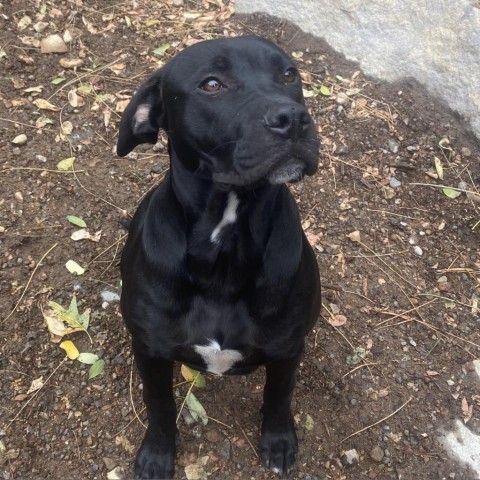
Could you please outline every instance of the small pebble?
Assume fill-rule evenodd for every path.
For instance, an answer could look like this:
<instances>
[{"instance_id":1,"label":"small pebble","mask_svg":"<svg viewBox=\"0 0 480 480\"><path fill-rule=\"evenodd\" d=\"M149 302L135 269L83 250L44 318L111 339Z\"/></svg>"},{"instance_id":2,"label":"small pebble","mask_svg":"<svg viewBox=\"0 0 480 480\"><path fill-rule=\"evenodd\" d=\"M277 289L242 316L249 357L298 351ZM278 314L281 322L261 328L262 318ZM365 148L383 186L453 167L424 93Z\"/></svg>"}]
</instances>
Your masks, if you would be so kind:
<instances>
[{"instance_id":1,"label":"small pebble","mask_svg":"<svg viewBox=\"0 0 480 480\"><path fill-rule=\"evenodd\" d=\"M26 144L28 140L27 136L25 134L21 134L17 136L12 140L12 142L13 144L21 146Z\"/></svg>"},{"instance_id":2,"label":"small pebble","mask_svg":"<svg viewBox=\"0 0 480 480\"><path fill-rule=\"evenodd\" d=\"M151 172L154 173L160 173L162 172L164 168L161 164L157 164L151 168Z\"/></svg>"},{"instance_id":3,"label":"small pebble","mask_svg":"<svg viewBox=\"0 0 480 480\"><path fill-rule=\"evenodd\" d=\"M210 430L206 432L205 436L208 441L212 443L216 443L218 442L222 439L222 435L217 431L219 430Z\"/></svg>"},{"instance_id":4,"label":"small pebble","mask_svg":"<svg viewBox=\"0 0 480 480\"><path fill-rule=\"evenodd\" d=\"M349 97L343 92L339 92L336 97L336 101L339 105L343 105L347 103L349 101Z\"/></svg>"},{"instance_id":5,"label":"small pebble","mask_svg":"<svg viewBox=\"0 0 480 480\"><path fill-rule=\"evenodd\" d=\"M125 477L125 473L123 468L121 467L117 467L107 473L107 479L110 480L123 480Z\"/></svg>"},{"instance_id":6,"label":"small pebble","mask_svg":"<svg viewBox=\"0 0 480 480\"><path fill-rule=\"evenodd\" d=\"M48 162L47 161L47 158L45 156L41 155L36 155L37 162L38 161L44 163Z\"/></svg>"},{"instance_id":7,"label":"small pebble","mask_svg":"<svg viewBox=\"0 0 480 480\"><path fill-rule=\"evenodd\" d=\"M397 187L401 186L401 182L395 177L392 177L389 183L391 188L399 188Z\"/></svg>"},{"instance_id":8,"label":"small pebble","mask_svg":"<svg viewBox=\"0 0 480 480\"><path fill-rule=\"evenodd\" d=\"M465 147L464 146L461 150L462 157L463 156L467 158L470 157L472 153L471 154L471 150Z\"/></svg>"},{"instance_id":9,"label":"small pebble","mask_svg":"<svg viewBox=\"0 0 480 480\"><path fill-rule=\"evenodd\" d=\"M388 145L391 152L395 154L398 153L399 147L399 143L392 139L389 139L388 141Z\"/></svg>"},{"instance_id":10,"label":"small pebble","mask_svg":"<svg viewBox=\"0 0 480 480\"><path fill-rule=\"evenodd\" d=\"M24 199L23 201L23 196L21 192L17 192L14 194L15 200L19 203L23 203Z\"/></svg>"},{"instance_id":11,"label":"small pebble","mask_svg":"<svg viewBox=\"0 0 480 480\"><path fill-rule=\"evenodd\" d=\"M376 462L381 462L384 456L384 452L379 446L375 446L371 451L370 453L370 457Z\"/></svg>"},{"instance_id":12,"label":"small pebble","mask_svg":"<svg viewBox=\"0 0 480 480\"><path fill-rule=\"evenodd\" d=\"M114 459L107 457L103 457L103 461L108 471L114 470L117 465L117 463Z\"/></svg>"},{"instance_id":13,"label":"small pebble","mask_svg":"<svg viewBox=\"0 0 480 480\"><path fill-rule=\"evenodd\" d=\"M413 248L414 253L418 256L422 256L423 255L423 251L421 247L417 245Z\"/></svg>"},{"instance_id":14,"label":"small pebble","mask_svg":"<svg viewBox=\"0 0 480 480\"><path fill-rule=\"evenodd\" d=\"M359 462L359 455L356 449L353 449L345 451L341 458L341 462L345 467L349 467L357 465Z\"/></svg>"},{"instance_id":15,"label":"small pebble","mask_svg":"<svg viewBox=\"0 0 480 480\"><path fill-rule=\"evenodd\" d=\"M101 297L104 302L109 302L107 303L114 302L118 302L120 301L120 297L117 293L105 290L101 292Z\"/></svg>"}]
</instances>

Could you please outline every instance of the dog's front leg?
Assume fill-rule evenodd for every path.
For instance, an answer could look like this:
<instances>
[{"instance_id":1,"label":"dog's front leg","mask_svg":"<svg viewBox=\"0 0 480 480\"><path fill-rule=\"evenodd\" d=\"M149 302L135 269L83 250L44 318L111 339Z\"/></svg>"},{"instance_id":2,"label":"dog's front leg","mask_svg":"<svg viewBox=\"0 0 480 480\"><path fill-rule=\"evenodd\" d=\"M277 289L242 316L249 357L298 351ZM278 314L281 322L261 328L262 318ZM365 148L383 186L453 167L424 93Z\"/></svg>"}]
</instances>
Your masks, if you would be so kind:
<instances>
[{"instance_id":1,"label":"dog's front leg","mask_svg":"<svg viewBox=\"0 0 480 480\"><path fill-rule=\"evenodd\" d=\"M298 448L298 443L291 408L291 401L295 383L295 374L301 357L302 351L296 356L292 358L273 362L266 365L266 382L264 390L264 402L262 408L263 419L261 441L261 451L262 459L270 469L276 473L287 473L293 466Z\"/></svg>"},{"instance_id":2,"label":"dog's front leg","mask_svg":"<svg viewBox=\"0 0 480 480\"><path fill-rule=\"evenodd\" d=\"M176 406L174 401L172 384L173 380L173 362L158 358L147 357L143 349L133 346L136 364L143 382L143 396L146 407L148 420L148 428L136 458L135 465L135 476L140 479L169 479L173 477L174 471L175 447L177 431L176 424Z\"/></svg>"}]
</instances>

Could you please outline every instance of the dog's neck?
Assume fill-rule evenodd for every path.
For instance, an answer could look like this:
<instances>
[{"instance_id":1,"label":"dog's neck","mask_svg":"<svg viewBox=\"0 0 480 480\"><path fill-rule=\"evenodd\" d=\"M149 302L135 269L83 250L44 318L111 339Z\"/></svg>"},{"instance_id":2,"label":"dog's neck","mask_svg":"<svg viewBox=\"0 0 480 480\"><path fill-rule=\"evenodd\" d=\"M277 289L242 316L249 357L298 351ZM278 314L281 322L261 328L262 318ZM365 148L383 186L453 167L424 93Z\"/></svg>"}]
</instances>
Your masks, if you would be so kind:
<instances>
[{"instance_id":1,"label":"dog's neck","mask_svg":"<svg viewBox=\"0 0 480 480\"><path fill-rule=\"evenodd\" d=\"M249 226L248 231L254 243L260 248L267 240L270 223L274 217L276 199L281 192L288 194L287 186L283 185L271 185L264 183L254 188L249 188L233 186L229 188L224 185L218 185L212 180L211 175L199 170L190 171L174 158L171 163L170 180L172 189L176 198L183 208L186 220L191 229L204 232L205 240L209 239L212 246L219 242L221 231L237 221L247 222Z\"/></svg>"}]
</instances>

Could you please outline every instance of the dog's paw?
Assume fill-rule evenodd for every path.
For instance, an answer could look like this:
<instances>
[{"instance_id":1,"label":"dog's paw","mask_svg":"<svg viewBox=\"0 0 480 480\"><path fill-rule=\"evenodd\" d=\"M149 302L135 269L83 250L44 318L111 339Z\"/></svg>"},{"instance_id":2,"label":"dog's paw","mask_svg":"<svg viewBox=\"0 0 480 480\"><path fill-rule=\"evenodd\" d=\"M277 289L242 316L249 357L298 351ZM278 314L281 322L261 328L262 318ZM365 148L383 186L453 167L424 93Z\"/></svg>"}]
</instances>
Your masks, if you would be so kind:
<instances>
[{"instance_id":1,"label":"dog's paw","mask_svg":"<svg viewBox=\"0 0 480 480\"><path fill-rule=\"evenodd\" d=\"M136 479L147 479L151 480L168 479L172 479L174 475L175 442L167 446L163 443L152 441L145 438L139 450L136 458L134 470Z\"/></svg>"},{"instance_id":2,"label":"dog's paw","mask_svg":"<svg viewBox=\"0 0 480 480\"><path fill-rule=\"evenodd\" d=\"M277 423L274 427L270 428L264 423L261 441L261 456L267 467L275 473L280 474L287 474L293 467L298 449L298 441L293 422L283 422Z\"/></svg>"}]
</instances>

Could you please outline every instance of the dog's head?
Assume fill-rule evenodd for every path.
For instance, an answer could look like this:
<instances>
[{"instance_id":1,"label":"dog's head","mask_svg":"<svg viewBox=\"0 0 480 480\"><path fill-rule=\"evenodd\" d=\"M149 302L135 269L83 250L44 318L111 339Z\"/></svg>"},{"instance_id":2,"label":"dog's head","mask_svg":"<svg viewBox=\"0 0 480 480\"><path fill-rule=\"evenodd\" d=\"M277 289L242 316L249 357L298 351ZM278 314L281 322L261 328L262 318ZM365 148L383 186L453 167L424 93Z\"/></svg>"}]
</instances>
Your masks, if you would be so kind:
<instances>
[{"instance_id":1,"label":"dog's head","mask_svg":"<svg viewBox=\"0 0 480 480\"><path fill-rule=\"evenodd\" d=\"M226 185L249 186L266 180L272 184L296 181L316 171L318 162L318 141L313 122L305 107L300 76L293 62L283 51L267 40L255 37L239 37L235 38L204 41L184 50L142 84L125 111L121 120L117 151L120 156L127 155L138 143L156 143L159 129L164 129L168 135L170 152L174 161L179 160L187 169L211 177L215 183Z\"/></svg>"}]
</instances>

